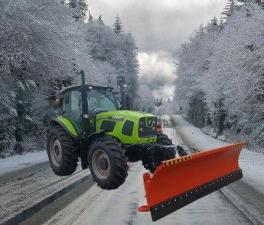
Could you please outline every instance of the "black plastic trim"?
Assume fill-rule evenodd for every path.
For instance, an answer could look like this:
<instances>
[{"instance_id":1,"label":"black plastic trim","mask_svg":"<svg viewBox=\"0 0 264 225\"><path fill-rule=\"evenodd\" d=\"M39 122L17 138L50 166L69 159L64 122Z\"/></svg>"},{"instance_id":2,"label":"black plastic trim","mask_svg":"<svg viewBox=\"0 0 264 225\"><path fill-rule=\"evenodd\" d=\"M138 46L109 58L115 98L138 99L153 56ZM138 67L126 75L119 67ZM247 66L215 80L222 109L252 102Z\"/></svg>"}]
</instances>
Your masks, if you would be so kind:
<instances>
[{"instance_id":1,"label":"black plastic trim","mask_svg":"<svg viewBox=\"0 0 264 225\"><path fill-rule=\"evenodd\" d=\"M111 132L113 131L116 124L116 121L107 120L103 120L105 121L102 121L100 128L100 130L106 131L107 132Z\"/></svg>"}]
</instances>

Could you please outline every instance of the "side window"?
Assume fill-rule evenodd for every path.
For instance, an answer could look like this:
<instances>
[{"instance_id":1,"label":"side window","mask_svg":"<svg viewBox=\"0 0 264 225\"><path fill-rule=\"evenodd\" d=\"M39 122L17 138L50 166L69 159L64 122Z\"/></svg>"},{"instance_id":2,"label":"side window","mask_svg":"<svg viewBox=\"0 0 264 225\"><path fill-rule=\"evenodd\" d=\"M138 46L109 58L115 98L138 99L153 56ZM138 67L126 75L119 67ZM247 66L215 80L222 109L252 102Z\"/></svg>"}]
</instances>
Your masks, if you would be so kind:
<instances>
[{"instance_id":1,"label":"side window","mask_svg":"<svg viewBox=\"0 0 264 225\"><path fill-rule=\"evenodd\" d=\"M64 101L64 105L63 109L64 111L64 115L72 121L76 128L77 128L79 132L81 128L81 115L82 111L81 104L81 92L79 91L73 91L71 92L65 96Z\"/></svg>"},{"instance_id":2,"label":"side window","mask_svg":"<svg viewBox=\"0 0 264 225\"><path fill-rule=\"evenodd\" d=\"M81 93L78 91L73 91L71 94L71 112L76 116L80 116L82 112L81 107Z\"/></svg>"},{"instance_id":3,"label":"side window","mask_svg":"<svg viewBox=\"0 0 264 225\"><path fill-rule=\"evenodd\" d=\"M113 131L116 124L116 122L114 121L104 120L106 121L103 121L101 125L100 130L105 130L103 131L111 132Z\"/></svg>"},{"instance_id":4,"label":"side window","mask_svg":"<svg viewBox=\"0 0 264 225\"><path fill-rule=\"evenodd\" d=\"M124 125L122 130L122 134L129 136L132 136L134 125L134 123L133 122L128 120L129 121L126 121Z\"/></svg>"},{"instance_id":5,"label":"side window","mask_svg":"<svg viewBox=\"0 0 264 225\"><path fill-rule=\"evenodd\" d=\"M70 94L66 94L68 95L65 95L63 107L63 110L65 113L66 116L69 112L70 110Z\"/></svg>"}]
</instances>

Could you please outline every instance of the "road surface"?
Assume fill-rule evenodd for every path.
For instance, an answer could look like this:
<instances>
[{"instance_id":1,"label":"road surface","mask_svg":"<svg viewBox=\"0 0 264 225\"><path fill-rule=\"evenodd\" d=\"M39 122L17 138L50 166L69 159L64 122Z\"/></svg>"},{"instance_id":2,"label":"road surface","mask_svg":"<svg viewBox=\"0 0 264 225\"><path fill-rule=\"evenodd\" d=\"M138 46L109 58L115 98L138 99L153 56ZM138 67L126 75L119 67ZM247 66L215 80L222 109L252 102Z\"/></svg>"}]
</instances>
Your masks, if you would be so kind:
<instances>
[{"instance_id":1,"label":"road surface","mask_svg":"<svg viewBox=\"0 0 264 225\"><path fill-rule=\"evenodd\" d=\"M30 207L60 190L87 176L90 172L88 170L82 171L79 167L73 175L67 177L63 177L55 176L50 167L47 161L42 163L33 165L29 167L7 173L0 176L0 224L6 221L20 213Z\"/></svg>"},{"instance_id":2,"label":"road surface","mask_svg":"<svg viewBox=\"0 0 264 225\"><path fill-rule=\"evenodd\" d=\"M83 192L76 195L72 202L65 197L59 198L50 205L46 207L35 215L22 223L22 225L37 225L39 224L52 225L148 225L153 223L149 213L139 213L136 208L145 203L144 194L144 189L142 175L145 171L140 163L130 165L129 175L126 181L119 189L110 191L102 190L95 185L90 187L82 185ZM47 163L44 162L26 169L6 174L0 178L0 190L1 214L2 218L7 218L24 209L53 192L87 175L89 171L83 171L79 170L72 176L64 178L58 177L53 174ZM241 208L233 203L222 192L217 191L161 219L153 224L172 225L202 225L206 224L219 225L225 224L234 225L262 224L251 219L245 214ZM167 127L163 130L173 139L173 143L182 145L189 144L186 138L182 139L176 129L169 121L167 121ZM261 201L263 200L262 195L254 195L258 192L247 193L251 200L255 198L259 198L259 206L262 207ZM164 119L170 120L166 116ZM246 189L252 192L252 189Z\"/></svg>"}]
</instances>

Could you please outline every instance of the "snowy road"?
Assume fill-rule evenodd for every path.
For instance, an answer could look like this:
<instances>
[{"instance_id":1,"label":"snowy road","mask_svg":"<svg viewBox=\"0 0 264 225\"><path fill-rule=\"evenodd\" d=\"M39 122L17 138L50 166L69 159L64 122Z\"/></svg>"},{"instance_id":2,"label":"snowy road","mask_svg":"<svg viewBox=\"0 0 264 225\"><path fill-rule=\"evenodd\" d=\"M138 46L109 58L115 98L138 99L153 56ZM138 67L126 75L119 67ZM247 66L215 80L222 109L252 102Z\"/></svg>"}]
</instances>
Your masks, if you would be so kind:
<instances>
[{"instance_id":1,"label":"snowy road","mask_svg":"<svg viewBox=\"0 0 264 225\"><path fill-rule=\"evenodd\" d=\"M12 170L16 167L12 167L9 172L5 171L5 174L0 175L0 224L22 212L24 210L38 203L42 200L57 192L62 189L85 177L89 174L89 171L83 171L79 169L72 175L68 177L59 177L54 174L51 169L48 163L43 160L44 162L39 163L39 160L34 164L27 167L23 167L18 170L17 171L18 167L15 171Z\"/></svg>"},{"instance_id":2,"label":"snowy road","mask_svg":"<svg viewBox=\"0 0 264 225\"><path fill-rule=\"evenodd\" d=\"M46 209L37 216L37 223L33 220L25 221L23 225L33 225L45 223L45 225L142 225L147 225L152 224L151 218L149 213L138 213L137 207L145 203L143 182L142 175L145 171L139 162L131 165L129 171L129 175L126 181L119 189L110 191L102 190L95 185L89 188L82 184L83 192L75 197L70 203L62 197L57 200L61 206L62 205L61 209L56 211L56 205L46 207ZM17 212L43 198L53 192L87 175L87 171L78 170L74 175L64 178L54 176L46 161L39 164L33 165L28 168L23 168L18 172L13 172L0 176L0 196L1 208L0 217L2 220L10 217ZM240 207L245 207L252 205L238 206L231 203L229 198L223 192L217 191L181 209L158 221L154 224L171 225L202 225L207 224L220 225L225 224L232 225L263 224L248 218ZM206 137L192 126L180 118L176 118L176 127L173 127L169 117L164 116L167 126L163 129L173 140L174 144L184 145L184 144L200 149L203 146L192 146L191 144L201 137L208 148L224 144L214 139L207 144ZM238 194L246 195L248 199L247 203L254 201L254 206L257 205L259 210L263 208L263 195L251 186L247 186L239 181L236 186L231 186L231 197L239 198L241 197L232 194L234 187ZM244 167L250 168L254 171L249 161L247 160L242 163ZM246 172L244 183L248 182L249 172ZM257 178L255 182L260 182L261 179ZM245 199L241 202L244 203Z\"/></svg>"},{"instance_id":3,"label":"snowy road","mask_svg":"<svg viewBox=\"0 0 264 225\"><path fill-rule=\"evenodd\" d=\"M110 191L103 191L95 186L77 199L74 202L48 221L45 225L96 225L148 225L152 223L149 213L139 213L136 208L144 202L144 198L142 176L143 170L141 164L135 164L130 170L129 175L124 185L121 186L118 190ZM193 225L200 225L209 224L220 225L225 224L234 225L241 224L239 225L251 224L236 208L219 193L214 193L164 218L154 223L156 224L169 225Z\"/></svg>"},{"instance_id":4,"label":"snowy road","mask_svg":"<svg viewBox=\"0 0 264 225\"><path fill-rule=\"evenodd\" d=\"M149 213L139 213L136 208L144 203L144 190L142 176L144 170L139 162L130 168L129 175L125 183L118 190L108 191L104 191L95 186L81 196L63 210L50 219L45 225L102 225L148 225L152 223ZM171 225L187 225L200 225L209 224L220 225L225 224L234 225L241 224L239 225L253 224L232 204L221 192L216 192L195 202L156 222L154 224ZM182 144L181 136L178 136L175 128L165 128L164 130L173 140L175 144Z\"/></svg>"}]
</instances>

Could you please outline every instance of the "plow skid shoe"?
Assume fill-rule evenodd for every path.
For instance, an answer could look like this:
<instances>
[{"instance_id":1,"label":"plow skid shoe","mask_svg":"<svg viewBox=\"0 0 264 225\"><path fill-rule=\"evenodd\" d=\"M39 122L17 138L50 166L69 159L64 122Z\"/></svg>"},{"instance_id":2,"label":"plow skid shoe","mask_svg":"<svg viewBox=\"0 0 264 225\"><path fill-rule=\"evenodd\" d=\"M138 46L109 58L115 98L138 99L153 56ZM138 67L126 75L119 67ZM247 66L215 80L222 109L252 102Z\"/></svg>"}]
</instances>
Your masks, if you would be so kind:
<instances>
[{"instance_id":1,"label":"plow skid shoe","mask_svg":"<svg viewBox=\"0 0 264 225\"><path fill-rule=\"evenodd\" d=\"M155 221L195 201L200 198L205 196L241 178L242 178L242 172L239 167L238 160L241 150L245 143L238 143L219 148L192 154L193 155L186 156L165 161L158 167L153 175L146 173L144 175L144 183L146 195L147 205L139 207L138 211L150 211L151 213L152 220Z\"/></svg>"}]
</instances>

